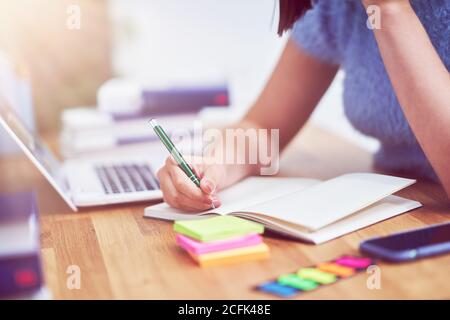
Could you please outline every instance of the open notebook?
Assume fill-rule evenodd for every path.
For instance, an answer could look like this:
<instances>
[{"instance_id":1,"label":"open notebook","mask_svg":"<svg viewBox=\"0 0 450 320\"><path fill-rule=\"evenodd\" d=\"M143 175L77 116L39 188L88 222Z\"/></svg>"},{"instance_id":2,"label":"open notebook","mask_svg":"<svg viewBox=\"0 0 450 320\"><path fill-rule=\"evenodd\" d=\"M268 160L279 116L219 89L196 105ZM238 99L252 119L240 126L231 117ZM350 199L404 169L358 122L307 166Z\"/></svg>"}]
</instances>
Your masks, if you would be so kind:
<instances>
[{"instance_id":1,"label":"open notebook","mask_svg":"<svg viewBox=\"0 0 450 320\"><path fill-rule=\"evenodd\" d=\"M225 215L232 215L262 223L268 229L295 238L318 244L416 208L422 205L418 202L391 195L394 193L414 183L414 180L370 173L355 173L340 176L323 182L318 180L298 178L262 177L250 177L231 187L220 192L222 207L199 213L187 213L170 207L164 203L152 206L146 208L144 216L154 218L169 220L176 220L197 219L214 214Z\"/></svg>"}]
</instances>

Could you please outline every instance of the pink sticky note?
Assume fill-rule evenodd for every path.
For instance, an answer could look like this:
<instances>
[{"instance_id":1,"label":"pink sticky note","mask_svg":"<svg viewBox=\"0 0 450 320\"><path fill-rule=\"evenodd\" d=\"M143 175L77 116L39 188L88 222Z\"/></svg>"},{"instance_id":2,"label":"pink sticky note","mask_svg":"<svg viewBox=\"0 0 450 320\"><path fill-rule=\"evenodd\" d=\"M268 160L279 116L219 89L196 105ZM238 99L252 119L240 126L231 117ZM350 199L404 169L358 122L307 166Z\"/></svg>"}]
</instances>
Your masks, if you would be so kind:
<instances>
[{"instance_id":1,"label":"pink sticky note","mask_svg":"<svg viewBox=\"0 0 450 320\"><path fill-rule=\"evenodd\" d=\"M335 260L334 262L340 265L348 267L357 268L366 268L373 263L371 259L369 258L356 257L348 256L344 256Z\"/></svg>"},{"instance_id":2,"label":"pink sticky note","mask_svg":"<svg viewBox=\"0 0 450 320\"><path fill-rule=\"evenodd\" d=\"M180 247L191 253L196 254L201 254L244 247L256 245L262 243L262 237L257 234L252 234L240 237L236 237L231 239L215 241L211 242L200 242L180 234L176 234L176 240Z\"/></svg>"}]
</instances>

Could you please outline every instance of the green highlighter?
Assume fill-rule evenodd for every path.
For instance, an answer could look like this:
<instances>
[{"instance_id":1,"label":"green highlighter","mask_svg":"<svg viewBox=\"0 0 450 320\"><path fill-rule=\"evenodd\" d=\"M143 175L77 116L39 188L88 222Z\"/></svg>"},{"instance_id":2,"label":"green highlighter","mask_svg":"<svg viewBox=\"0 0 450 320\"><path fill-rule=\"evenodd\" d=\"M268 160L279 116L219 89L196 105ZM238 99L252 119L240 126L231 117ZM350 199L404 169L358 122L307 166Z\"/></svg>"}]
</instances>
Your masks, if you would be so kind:
<instances>
[{"instance_id":1,"label":"green highlighter","mask_svg":"<svg viewBox=\"0 0 450 320\"><path fill-rule=\"evenodd\" d=\"M200 187L200 180L186 161L168 136L163 129L157 122L155 119L151 119L149 122L156 134L172 156L183 171L189 178L191 181L195 183L197 187Z\"/></svg>"},{"instance_id":2,"label":"green highlighter","mask_svg":"<svg viewBox=\"0 0 450 320\"><path fill-rule=\"evenodd\" d=\"M318 287L317 283L311 280L299 278L298 275L294 274L285 274L287 275L283 275L278 278L278 283L284 285L285 285L304 291L309 291L314 289Z\"/></svg>"},{"instance_id":3,"label":"green highlighter","mask_svg":"<svg viewBox=\"0 0 450 320\"><path fill-rule=\"evenodd\" d=\"M216 217L208 218L197 220L190 220L176 221L174 225L174 231L202 242L209 242L247 235L256 233L261 234L264 232L264 226L260 224L235 217L231 216L218 216Z\"/></svg>"},{"instance_id":4,"label":"green highlighter","mask_svg":"<svg viewBox=\"0 0 450 320\"><path fill-rule=\"evenodd\" d=\"M316 269L317 268L301 268L297 273L298 276L303 279L311 280L323 285L330 284L337 281L337 279L336 275Z\"/></svg>"}]
</instances>

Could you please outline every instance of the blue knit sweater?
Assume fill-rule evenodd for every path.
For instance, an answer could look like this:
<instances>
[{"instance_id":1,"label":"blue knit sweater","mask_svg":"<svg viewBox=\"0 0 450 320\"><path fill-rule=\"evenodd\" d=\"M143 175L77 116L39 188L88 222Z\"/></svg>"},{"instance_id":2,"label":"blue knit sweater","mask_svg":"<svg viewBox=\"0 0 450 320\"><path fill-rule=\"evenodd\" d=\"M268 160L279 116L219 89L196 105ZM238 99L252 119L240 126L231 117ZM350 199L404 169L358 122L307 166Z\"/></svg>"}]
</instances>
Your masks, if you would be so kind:
<instances>
[{"instance_id":1,"label":"blue knit sweater","mask_svg":"<svg viewBox=\"0 0 450 320\"><path fill-rule=\"evenodd\" d=\"M437 177L407 122L396 96L382 61L373 32L366 25L367 15L360 0L318 0L314 8L310 11L294 25L291 37L302 49L319 59L338 65L345 71L344 94L344 102L345 114L354 127L366 135L377 138L382 145L375 155L375 164L387 170L402 171L412 171L418 175L437 180ZM414 9L425 28L434 46L448 70L450 70L450 0L411 0Z\"/></svg>"}]
</instances>

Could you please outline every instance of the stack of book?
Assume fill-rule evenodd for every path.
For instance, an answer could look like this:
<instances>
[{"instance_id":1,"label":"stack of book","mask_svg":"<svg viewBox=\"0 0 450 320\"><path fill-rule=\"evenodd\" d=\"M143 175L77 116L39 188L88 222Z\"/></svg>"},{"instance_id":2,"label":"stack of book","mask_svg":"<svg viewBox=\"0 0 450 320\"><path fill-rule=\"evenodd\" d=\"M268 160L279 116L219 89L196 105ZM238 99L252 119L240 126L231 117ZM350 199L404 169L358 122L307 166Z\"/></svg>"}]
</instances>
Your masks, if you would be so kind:
<instances>
[{"instance_id":1,"label":"stack of book","mask_svg":"<svg viewBox=\"0 0 450 320\"><path fill-rule=\"evenodd\" d=\"M64 111L62 118L62 130L60 134L60 148L62 155L66 158L70 158L78 156L89 155L97 153L102 154L106 151L128 151L134 148L142 149L143 146L147 147L151 144L161 144L149 125L149 118L147 117L125 120L118 120L112 115L98 110L94 108L76 108ZM189 133L193 131L193 125L198 117L194 114L186 114L175 116L163 116L158 118L160 122L164 125L168 133L171 134L178 130L183 130Z\"/></svg>"},{"instance_id":2,"label":"stack of book","mask_svg":"<svg viewBox=\"0 0 450 320\"><path fill-rule=\"evenodd\" d=\"M98 107L79 107L64 111L62 115L62 131L60 135L60 148L63 156L69 158L97 152L101 154L105 151L110 150L114 151L127 149L128 152L131 147L140 147L159 141L148 123L150 118L157 117L169 134L183 132L193 133L199 112L207 108L222 110L229 106L229 95L227 85L194 87L190 86L180 87L171 87L163 89L154 90L146 88L142 88L132 95L126 94L116 86L112 87L107 83L99 90ZM120 100L120 94L125 95Z\"/></svg>"},{"instance_id":3,"label":"stack of book","mask_svg":"<svg viewBox=\"0 0 450 320\"><path fill-rule=\"evenodd\" d=\"M267 245L263 243L261 235L264 231L263 225L231 216L219 216L198 220L176 221L174 225L178 245L188 253L200 266L206 267L255 260L266 259L269 255L269 249Z\"/></svg>"},{"instance_id":4,"label":"stack of book","mask_svg":"<svg viewBox=\"0 0 450 320\"><path fill-rule=\"evenodd\" d=\"M15 193L0 193L0 299L45 299L50 298L49 292L45 289L41 263L39 237L38 216L38 211L35 194L32 192L19 192Z\"/></svg>"}]
</instances>

